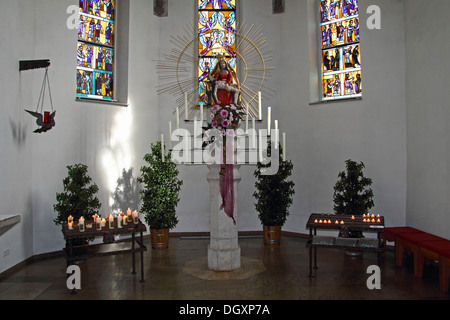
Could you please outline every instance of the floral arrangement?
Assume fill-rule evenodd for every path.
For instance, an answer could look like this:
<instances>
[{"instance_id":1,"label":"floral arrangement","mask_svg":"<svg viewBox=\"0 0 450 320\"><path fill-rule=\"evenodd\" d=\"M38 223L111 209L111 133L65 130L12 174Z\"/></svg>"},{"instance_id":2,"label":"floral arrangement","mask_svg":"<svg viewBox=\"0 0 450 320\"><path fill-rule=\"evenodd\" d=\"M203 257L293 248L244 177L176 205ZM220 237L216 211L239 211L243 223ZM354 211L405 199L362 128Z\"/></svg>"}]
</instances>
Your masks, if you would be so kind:
<instances>
[{"instance_id":1,"label":"floral arrangement","mask_svg":"<svg viewBox=\"0 0 450 320\"><path fill-rule=\"evenodd\" d=\"M225 138L227 134L227 130L231 129L236 130L239 126L240 121L243 119L243 115L246 110L241 106L237 106L233 104L225 106L215 105L211 108L211 120L205 128L204 126L205 131L212 129L216 129L220 131Z\"/></svg>"}]
</instances>

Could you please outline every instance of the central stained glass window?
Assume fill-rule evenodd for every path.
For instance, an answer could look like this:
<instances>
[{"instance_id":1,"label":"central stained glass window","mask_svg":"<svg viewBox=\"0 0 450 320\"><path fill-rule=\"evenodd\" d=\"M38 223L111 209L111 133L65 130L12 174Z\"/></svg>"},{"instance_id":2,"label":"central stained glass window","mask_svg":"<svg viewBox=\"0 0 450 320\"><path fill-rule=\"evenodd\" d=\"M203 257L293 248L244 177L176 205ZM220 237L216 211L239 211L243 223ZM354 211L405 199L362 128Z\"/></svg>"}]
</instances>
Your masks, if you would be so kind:
<instances>
[{"instance_id":1,"label":"central stained glass window","mask_svg":"<svg viewBox=\"0 0 450 320\"><path fill-rule=\"evenodd\" d=\"M320 3L320 16L321 22L320 27L322 46L322 97L322 101L346 98L362 97L361 60L360 40L359 27L359 11L358 0L322 0Z\"/></svg>"},{"instance_id":2,"label":"central stained glass window","mask_svg":"<svg viewBox=\"0 0 450 320\"><path fill-rule=\"evenodd\" d=\"M226 59L236 72L236 0L198 0L198 64L199 104L210 104L211 94L212 89L208 79L209 74L215 68L217 61L217 56L221 55L226 57Z\"/></svg>"}]
</instances>

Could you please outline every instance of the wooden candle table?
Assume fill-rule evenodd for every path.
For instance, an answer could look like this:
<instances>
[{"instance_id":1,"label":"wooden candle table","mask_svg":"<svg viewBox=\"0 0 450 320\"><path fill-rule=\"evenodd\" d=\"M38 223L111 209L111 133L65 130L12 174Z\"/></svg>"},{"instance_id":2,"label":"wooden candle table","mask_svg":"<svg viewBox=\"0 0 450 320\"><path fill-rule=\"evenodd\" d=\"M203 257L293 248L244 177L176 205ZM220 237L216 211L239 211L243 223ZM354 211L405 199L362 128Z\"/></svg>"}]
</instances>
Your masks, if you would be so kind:
<instances>
[{"instance_id":1,"label":"wooden candle table","mask_svg":"<svg viewBox=\"0 0 450 320\"><path fill-rule=\"evenodd\" d=\"M309 228L309 239L307 244L310 249L309 254L309 276L312 277L313 261L314 257L314 269L317 269L317 247L339 248L363 251L373 251L378 253L378 265L380 265L382 254L384 250L384 244L382 239L382 235L384 231L384 217L377 215L371 215L361 216L325 214L312 213L309 218L306 227ZM330 230L346 231L346 230L377 233L376 239L362 237L360 238L351 238L328 236L317 236L317 229Z\"/></svg>"},{"instance_id":2,"label":"wooden candle table","mask_svg":"<svg viewBox=\"0 0 450 320\"><path fill-rule=\"evenodd\" d=\"M113 255L117 254L132 253L132 273L135 274L135 253L140 252L141 268L141 278L140 282L144 282L143 261L143 254L147 249L144 244L143 239L143 234L147 229L145 225L138 219L137 223L129 222L125 225L118 226L116 217L113 224L110 229L108 221L101 229L97 229L96 223L91 221L86 221L85 226L85 231L80 231L78 223L73 222L73 228L69 229L67 221L63 226L63 233L67 244L63 250L67 261L68 266L78 261L87 259L91 257ZM131 233L131 248L121 249L117 249L117 244L110 241L116 235L126 235ZM80 244L83 240L92 239L96 237L103 237L105 243L97 244ZM135 233L139 234L138 238Z\"/></svg>"}]
</instances>

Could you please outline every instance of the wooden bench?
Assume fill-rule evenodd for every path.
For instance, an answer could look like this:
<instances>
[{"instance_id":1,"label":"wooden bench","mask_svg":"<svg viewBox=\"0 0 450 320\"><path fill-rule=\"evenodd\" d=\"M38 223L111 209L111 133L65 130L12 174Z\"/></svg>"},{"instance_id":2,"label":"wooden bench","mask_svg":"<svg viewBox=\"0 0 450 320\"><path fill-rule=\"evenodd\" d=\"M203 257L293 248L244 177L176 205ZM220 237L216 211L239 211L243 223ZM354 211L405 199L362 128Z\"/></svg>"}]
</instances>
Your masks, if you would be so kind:
<instances>
[{"instance_id":1,"label":"wooden bench","mask_svg":"<svg viewBox=\"0 0 450 320\"><path fill-rule=\"evenodd\" d=\"M425 259L431 260L435 260L439 262L439 279L441 291L448 292L449 288L450 264L450 240L442 238L415 228L405 226L403 227L389 227L385 228L383 236L384 241L388 241L395 242L395 265L400 268L403 264L403 254L404 250L412 251L414 255L414 275L422 278Z\"/></svg>"}]
</instances>

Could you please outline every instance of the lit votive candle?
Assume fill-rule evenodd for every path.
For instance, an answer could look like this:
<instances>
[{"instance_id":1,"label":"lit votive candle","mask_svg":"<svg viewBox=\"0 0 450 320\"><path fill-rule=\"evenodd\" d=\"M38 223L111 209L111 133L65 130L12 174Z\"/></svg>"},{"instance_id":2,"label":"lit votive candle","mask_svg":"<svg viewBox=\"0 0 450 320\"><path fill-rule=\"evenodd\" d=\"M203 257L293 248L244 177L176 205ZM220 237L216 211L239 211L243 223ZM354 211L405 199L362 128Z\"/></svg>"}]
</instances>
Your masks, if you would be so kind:
<instances>
[{"instance_id":1,"label":"lit votive candle","mask_svg":"<svg viewBox=\"0 0 450 320\"><path fill-rule=\"evenodd\" d=\"M351 218L353 220L355 220L355 218L353 214Z\"/></svg>"},{"instance_id":2,"label":"lit votive candle","mask_svg":"<svg viewBox=\"0 0 450 320\"><path fill-rule=\"evenodd\" d=\"M139 221L139 219L137 210L134 210L132 213L133 219L133 221L136 225Z\"/></svg>"},{"instance_id":3,"label":"lit votive candle","mask_svg":"<svg viewBox=\"0 0 450 320\"><path fill-rule=\"evenodd\" d=\"M366 222L366 219L364 217L363 222Z\"/></svg>"},{"instance_id":4,"label":"lit votive candle","mask_svg":"<svg viewBox=\"0 0 450 320\"><path fill-rule=\"evenodd\" d=\"M98 215L95 221L96 225L96 229L99 230L101 230L102 224L101 225L101 220L99 216Z\"/></svg>"},{"instance_id":5,"label":"lit votive candle","mask_svg":"<svg viewBox=\"0 0 450 320\"><path fill-rule=\"evenodd\" d=\"M315 218L314 223L318 223L318 220L316 219Z\"/></svg>"},{"instance_id":6,"label":"lit votive candle","mask_svg":"<svg viewBox=\"0 0 450 320\"><path fill-rule=\"evenodd\" d=\"M132 213L130 208L128 208L127 211L127 222L131 222L132 220Z\"/></svg>"},{"instance_id":7,"label":"lit votive candle","mask_svg":"<svg viewBox=\"0 0 450 320\"><path fill-rule=\"evenodd\" d=\"M345 223L344 222L342 219L340 223L341 225Z\"/></svg>"},{"instance_id":8,"label":"lit votive candle","mask_svg":"<svg viewBox=\"0 0 450 320\"><path fill-rule=\"evenodd\" d=\"M124 226L128 224L127 221L127 217L128 216L124 215L122 217L123 224Z\"/></svg>"},{"instance_id":9,"label":"lit votive candle","mask_svg":"<svg viewBox=\"0 0 450 320\"><path fill-rule=\"evenodd\" d=\"M109 215L109 229L114 229L114 217L111 215Z\"/></svg>"},{"instance_id":10,"label":"lit votive candle","mask_svg":"<svg viewBox=\"0 0 450 320\"><path fill-rule=\"evenodd\" d=\"M68 228L69 230L73 230L73 221L69 221L68 224Z\"/></svg>"},{"instance_id":11,"label":"lit votive candle","mask_svg":"<svg viewBox=\"0 0 450 320\"><path fill-rule=\"evenodd\" d=\"M381 223L381 219L378 218L377 221L379 223Z\"/></svg>"},{"instance_id":12,"label":"lit votive candle","mask_svg":"<svg viewBox=\"0 0 450 320\"><path fill-rule=\"evenodd\" d=\"M336 219L335 224L339 224L339 221L337 220Z\"/></svg>"},{"instance_id":13,"label":"lit votive candle","mask_svg":"<svg viewBox=\"0 0 450 320\"><path fill-rule=\"evenodd\" d=\"M117 224L118 228L122 228L122 216L119 214L118 213L116 220L117 218Z\"/></svg>"},{"instance_id":14,"label":"lit votive candle","mask_svg":"<svg viewBox=\"0 0 450 320\"><path fill-rule=\"evenodd\" d=\"M374 223L375 221L375 219L373 217L371 221Z\"/></svg>"},{"instance_id":15,"label":"lit votive candle","mask_svg":"<svg viewBox=\"0 0 450 320\"><path fill-rule=\"evenodd\" d=\"M331 220L328 220L328 223L331 224L332 223Z\"/></svg>"},{"instance_id":16,"label":"lit votive candle","mask_svg":"<svg viewBox=\"0 0 450 320\"><path fill-rule=\"evenodd\" d=\"M101 226L104 227L106 226L106 220L107 219L103 218L101 220Z\"/></svg>"},{"instance_id":17,"label":"lit votive candle","mask_svg":"<svg viewBox=\"0 0 450 320\"><path fill-rule=\"evenodd\" d=\"M84 232L85 230L85 221L84 217L80 217L79 220L78 224L79 228L79 230L80 232Z\"/></svg>"},{"instance_id":18,"label":"lit votive candle","mask_svg":"<svg viewBox=\"0 0 450 320\"><path fill-rule=\"evenodd\" d=\"M68 221L69 222L73 222L73 217L70 215L69 214Z\"/></svg>"},{"instance_id":19,"label":"lit votive candle","mask_svg":"<svg viewBox=\"0 0 450 320\"><path fill-rule=\"evenodd\" d=\"M322 220L319 220L319 223L322 223Z\"/></svg>"}]
</instances>

